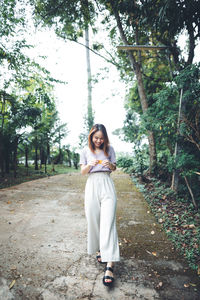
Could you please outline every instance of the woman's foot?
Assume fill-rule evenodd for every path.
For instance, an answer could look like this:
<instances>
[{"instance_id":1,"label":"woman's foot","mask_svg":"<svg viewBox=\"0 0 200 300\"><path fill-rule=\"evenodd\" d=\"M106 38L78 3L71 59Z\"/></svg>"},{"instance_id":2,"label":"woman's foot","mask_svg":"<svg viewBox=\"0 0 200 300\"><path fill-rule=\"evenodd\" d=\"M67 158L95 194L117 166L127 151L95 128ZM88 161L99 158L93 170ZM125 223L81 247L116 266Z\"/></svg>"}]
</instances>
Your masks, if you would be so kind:
<instances>
[{"instance_id":1,"label":"woman's foot","mask_svg":"<svg viewBox=\"0 0 200 300\"><path fill-rule=\"evenodd\" d=\"M113 272L113 263L111 262L109 263L107 263L107 265L105 269L105 274L103 278L103 284L107 286L111 286L112 285L114 281Z\"/></svg>"},{"instance_id":2,"label":"woman's foot","mask_svg":"<svg viewBox=\"0 0 200 300\"><path fill-rule=\"evenodd\" d=\"M100 250L97 254L96 258L99 263L102 264L106 264L106 262L102 262L101 257Z\"/></svg>"}]
</instances>

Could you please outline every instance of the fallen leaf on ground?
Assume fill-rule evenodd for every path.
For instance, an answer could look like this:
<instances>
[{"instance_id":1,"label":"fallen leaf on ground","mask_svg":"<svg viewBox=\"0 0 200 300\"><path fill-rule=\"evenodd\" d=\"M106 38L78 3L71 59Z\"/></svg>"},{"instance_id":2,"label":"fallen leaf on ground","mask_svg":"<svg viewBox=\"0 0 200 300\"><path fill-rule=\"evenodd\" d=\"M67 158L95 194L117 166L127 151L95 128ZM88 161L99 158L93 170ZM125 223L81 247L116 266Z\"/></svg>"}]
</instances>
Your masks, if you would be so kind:
<instances>
[{"instance_id":1,"label":"fallen leaf on ground","mask_svg":"<svg viewBox=\"0 0 200 300\"><path fill-rule=\"evenodd\" d=\"M189 287L189 284L184 284L184 287L187 288Z\"/></svg>"},{"instance_id":2,"label":"fallen leaf on ground","mask_svg":"<svg viewBox=\"0 0 200 300\"><path fill-rule=\"evenodd\" d=\"M163 286L163 283L161 282L159 282L157 286L157 288L159 288Z\"/></svg>"},{"instance_id":3,"label":"fallen leaf on ground","mask_svg":"<svg viewBox=\"0 0 200 300\"><path fill-rule=\"evenodd\" d=\"M181 226L184 228L195 228L195 225L193 224L185 224Z\"/></svg>"},{"instance_id":4,"label":"fallen leaf on ground","mask_svg":"<svg viewBox=\"0 0 200 300\"><path fill-rule=\"evenodd\" d=\"M11 201L7 201L7 204L11 204Z\"/></svg>"},{"instance_id":5,"label":"fallen leaf on ground","mask_svg":"<svg viewBox=\"0 0 200 300\"><path fill-rule=\"evenodd\" d=\"M200 265L198 265L198 267L197 274L200 275Z\"/></svg>"},{"instance_id":6,"label":"fallen leaf on ground","mask_svg":"<svg viewBox=\"0 0 200 300\"><path fill-rule=\"evenodd\" d=\"M14 285L16 281L17 280L13 280L9 286L9 289L11 289Z\"/></svg>"},{"instance_id":7,"label":"fallen leaf on ground","mask_svg":"<svg viewBox=\"0 0 200 300\"><path fill-rule=\"evenodd\" d=\"M157 253L155 252L151 252L147 250L146 251L147 253L154 256L157 256Z\"/></svg>"},{"instance_id":8,"label":"fallen leaf on ground","mask_svg":"<svg viewBox=\"0 0 200 300\"><path fill-rule=\"evenodd\" d=\"M190 283L191 286L195 287L196 285L197 284Z\"/></svg>"},{"instance_id":9,"label":"fallen leaf on ground","mask_svg":"<svg viewBox=\"0 0 200 300\"><path fill-rule=\"evenodd\" d=\"M190 228L195 228L195 225L194 224L190 224L189 227Z\"/></svg>"},{"instance_id":10,"label":"fallen leaf on ground","mask_svg":"<svg viewBox=\"0 0 200 300\"><path fill-rule=\"evenodd\" d=\"M151 235L154 235L155 233L155 231L151 231Z\"/></svg>"}]
</instances>

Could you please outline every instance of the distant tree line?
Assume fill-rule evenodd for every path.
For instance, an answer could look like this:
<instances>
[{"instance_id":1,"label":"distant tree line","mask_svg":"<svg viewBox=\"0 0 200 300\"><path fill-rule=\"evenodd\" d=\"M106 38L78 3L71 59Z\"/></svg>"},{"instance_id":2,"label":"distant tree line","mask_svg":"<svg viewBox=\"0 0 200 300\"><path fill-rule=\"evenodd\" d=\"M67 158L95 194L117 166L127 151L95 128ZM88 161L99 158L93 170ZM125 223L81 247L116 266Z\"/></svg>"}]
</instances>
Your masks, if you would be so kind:
<instances>
[{"instance_id":1,"label":"distant tree line","mask_svg":"<svg viewBox=\"0 0 200 300\"><path fill-rule=\"evenodd\" d=\"M53 78L47 70L31 59L25 54L25 50L33 46L27 44L24 37L27 32L26 22L28 22L25 11L26 7L23 1L7 0L1 1L0 10L0 109L0 173L2 177L7 174L12 170L17 177L17 168L20 158L23 158L27 169L30 160L34 162L35 170L37 170L44 165L46 170L46 165L50 163L54 164L61 163L65 160L70 167L73 161L74 165L77 169L77 164L78 154L74 151L70 150L70 146L62 146L62 141L68 132L67 125L61 123L55 103L53 92L54 82L64 83Z\"/></svg>"}]
</instances>

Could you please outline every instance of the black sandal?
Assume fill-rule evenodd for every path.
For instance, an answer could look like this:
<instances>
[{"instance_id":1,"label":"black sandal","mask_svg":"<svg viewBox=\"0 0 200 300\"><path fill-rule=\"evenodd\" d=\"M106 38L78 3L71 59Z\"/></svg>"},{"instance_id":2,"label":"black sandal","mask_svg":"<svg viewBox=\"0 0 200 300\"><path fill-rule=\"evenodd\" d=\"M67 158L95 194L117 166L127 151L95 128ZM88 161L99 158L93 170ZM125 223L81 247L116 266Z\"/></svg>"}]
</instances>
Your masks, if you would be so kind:
<instances>
[{"instance_id":1,"label":"black sandal","mask_svg":"<svg viewBox=\"0 0 200 300\"><path fill-rule=\"evenodd\" d=\"M114 282L114 278L111 276L104 276L103 279L103 284L106 286L111 286L113 283ZM105 269L105 273L107 270L112 272L113 274L113 268L109 267L106 267ZM112 281L107 282L104 280L109 279Z\"/></svg>"},{"instance_id":2,"label":"black sandal","mask_svg":"<svg viewBox=\"0 0 200 300\"><path fill-rule=\"evenodd\" d=\"M106 264L108 262L103 262L100 260L98 259L101 259L101 255L97 255L96 257L97 261L101 264ZM99 252L100 252L100 251L99 250Z\"/></svg>"}]
</instances>

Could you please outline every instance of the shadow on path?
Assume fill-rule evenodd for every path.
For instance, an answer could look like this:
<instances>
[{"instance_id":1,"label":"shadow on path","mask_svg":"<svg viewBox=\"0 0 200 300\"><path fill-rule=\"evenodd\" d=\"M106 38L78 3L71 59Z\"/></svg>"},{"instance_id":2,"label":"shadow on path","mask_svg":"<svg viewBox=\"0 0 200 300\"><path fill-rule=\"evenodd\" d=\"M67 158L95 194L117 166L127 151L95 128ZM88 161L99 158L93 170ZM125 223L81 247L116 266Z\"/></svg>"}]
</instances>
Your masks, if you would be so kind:
<instances>
[{"instance_id":1,"label":"shadow on path","mask_svg":"<svg viewBox=\"0 0 200 300\"><path fill-rule=\"evenodd\" d=\"M118 199L117 222L121 254L121 261L115 265L115 285L111 290L102 285L103 267L97 263L95 257L89 257L86 253L86 223L84 211L84 189L86 177L76 173L60 175L25 183L6 189L0 190L0 203L1 207L0 216L0 268L0 299L4 300L13 299L37 299L46 300L79 299L115 299L138 299L195 300L200 299L200 289L198 277L188 267L186 263L174 250L172 245L168 240L165 234L150 212L147 204L127 175L117 171L112 175L117 191Z\"/></svg>"}]
</instances>

